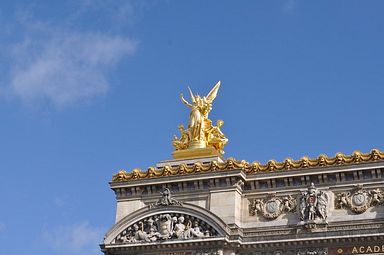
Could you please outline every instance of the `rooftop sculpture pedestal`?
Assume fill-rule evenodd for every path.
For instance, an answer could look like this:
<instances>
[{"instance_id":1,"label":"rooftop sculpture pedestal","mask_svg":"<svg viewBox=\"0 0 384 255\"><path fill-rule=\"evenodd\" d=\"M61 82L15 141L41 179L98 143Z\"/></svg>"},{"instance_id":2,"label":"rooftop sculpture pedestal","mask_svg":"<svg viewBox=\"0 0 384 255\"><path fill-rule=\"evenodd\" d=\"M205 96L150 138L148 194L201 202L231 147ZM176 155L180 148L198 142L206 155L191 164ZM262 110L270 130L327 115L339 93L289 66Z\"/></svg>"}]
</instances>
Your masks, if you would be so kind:
<instances>
[{"instance_id":1,"label":"rooftop sculpture pedestal","mask_svg":"<svg viewBox=\"0 0 384 255\"><path fill-rule=\"evenodd\" d=\"M206 157L218 157L222 159L224 159L223 157L215 148L211 147L206 147L208 148L191 149L179 150L173 152L172 155L174 158L179 160L182 159L196 159Z\"/></svg>"}]
</instances>

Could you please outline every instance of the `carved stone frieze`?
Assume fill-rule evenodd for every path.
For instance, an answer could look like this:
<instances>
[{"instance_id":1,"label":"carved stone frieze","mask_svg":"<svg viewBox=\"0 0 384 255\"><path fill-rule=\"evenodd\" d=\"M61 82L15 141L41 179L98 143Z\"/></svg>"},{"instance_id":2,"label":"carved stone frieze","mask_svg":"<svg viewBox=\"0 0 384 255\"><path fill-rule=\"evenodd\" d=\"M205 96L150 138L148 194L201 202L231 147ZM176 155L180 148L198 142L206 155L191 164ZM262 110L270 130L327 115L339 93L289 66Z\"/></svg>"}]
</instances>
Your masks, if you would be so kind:
<instances>
[{"instance_id":1,"label":"carved stone frieze","mask_svg":"<svg viewBox=\"0 0 384 255\"><path fill-rule=\"evenodd\" d=\"M290 212L294 212L296 209L297 203L295 198L290 195L282 198L278 197L277 198L275 194L273 194L264 199L253 199L249 206L249 211L250 215L255 215L258 211L265 219L275 219L283 213Z\"/></svg>"},{"instance_id":2,"label":"carved stone frieze","mask_svg":"<svg viewBox=\"0 0 384 255\"><path fill-rule=\"evenodd\" d=\"M283 230L265 231L259 231L255 230L254 232L248 232L244 233L244 236L274 236L285 235L294 234L294 230L290 230L292 229L288 230Z\"/></svg>"},{"instance_id":3,"label":"carved stone frieze","mask_svg":"<svg viewBox=\"0 0 384 255\"><path fill-rule=\"evenodd\" d=\"M327 255L328 253L327 248L318 248L314 249L310 249L300 250L297 252L297 255Z\"/></svg>"},{"instance_id":4,"label":"carved stone frieze","mask_svg":"<svg viewBox=\"0 0 384 255\"><path fill-rule=\"evenodd\" d=\"M290 250L282 250L268 251L256 252L244 254L245 255L328 255L328 249L326 248L306 248L308 249Z\"/></svg>"},{"instance_id":5,"label":"carved stone frieze","mask_svg":"<svg viewBox=\"0 0 384 255\"><path fill-rule=\"evenodd\" d=\"M297 255L296 251L294 250L279 250L277 251L270 251L260 252L256 252L245 254L243 255Z\"/></svg>"},{"instance_id":6,"label":"carved stone frieze","mask_svg":"<svg viewBox=\"0 0 384 255\"><path fill-rule=\"evenodd\" d=\"M114 239L112 243L123 243L158 242L172 239L177 240L195 239L218 236L217 231L207 223L193 216L179 213L164 213L145 218L131 225L125 229Z\"/></svg>"},{"instance_id":7,"label":"carved stone frieze","mask_svg":"<svg viewBox=\"0 0 384 255\"><path fill-rule=\"evenodd\" d=\"M210 250L198 251L194 254L196 255L223 255L223 250L221 249L213 249L215 250Z\"/></svg>"},{"instance_id":8,"label":"carved stone frieze","mask_svg":"<svg viewBox=\"0 0 384 255\"><path fill-rule=\"evenodd\" d=\"M366 211L370 207L380 205L384 203L384 191L378 188L377 189L367 190L361 186L357 186L353 191L349 192L343 192L336 195L335 204L335 209L342 209L347 208L356 213L362 213Z\"/></svg>"}]
</instances>

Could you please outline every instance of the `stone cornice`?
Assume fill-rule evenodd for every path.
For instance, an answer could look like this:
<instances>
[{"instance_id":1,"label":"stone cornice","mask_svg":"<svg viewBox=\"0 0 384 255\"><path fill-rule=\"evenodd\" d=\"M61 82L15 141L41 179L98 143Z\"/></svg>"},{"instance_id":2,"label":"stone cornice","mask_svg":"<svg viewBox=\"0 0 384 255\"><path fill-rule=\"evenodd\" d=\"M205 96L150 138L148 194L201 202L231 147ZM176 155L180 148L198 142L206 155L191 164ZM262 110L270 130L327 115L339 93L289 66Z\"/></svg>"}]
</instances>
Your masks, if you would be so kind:
<instances>
[{"instance_id":1,"label":"stone cornice","mask_svg":"<svg viewBox=\"0 0 384 255\"><path fill-rule=\"evenodd\" d=\"M238 169L248 175L272 172L296 170L313 168L317 168L347 165L354 165L371 162L384 161L384 152L382 152L377 149L373 149L370 153L364 154L356 150L352 155L345 155L341 153L337 153L334 157L328 157L323 154L314 159L303 157L299 160L295 161L289 158L282 162L277 162L274 160L269 160L265 165L258 162L250 163L244 160L235 160L234 158L230 158L223 162L213 161L205 164L198 162L191 164L181 164L175 167L165 166L160 168L150 167L146 171L136 168L129 172L122 170L112 176L112 183L116 183L142 179L152 179L162 177L168 177L172 176L196 174L219 171L224 171Z\"/></svg>"}]
</instances>

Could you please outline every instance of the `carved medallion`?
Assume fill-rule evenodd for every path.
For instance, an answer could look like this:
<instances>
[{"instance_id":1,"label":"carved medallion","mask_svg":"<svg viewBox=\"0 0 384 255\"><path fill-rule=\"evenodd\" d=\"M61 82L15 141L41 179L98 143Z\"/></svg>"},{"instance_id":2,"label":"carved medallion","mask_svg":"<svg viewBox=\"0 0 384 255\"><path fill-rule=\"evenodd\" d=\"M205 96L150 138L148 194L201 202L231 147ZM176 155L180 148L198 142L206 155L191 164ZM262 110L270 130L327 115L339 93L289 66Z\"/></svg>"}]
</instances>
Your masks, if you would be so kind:
<instances>
[{"instance_id":1,"label":"carved medallion","mask_svg":"<svg viewBox=\"0 0 384 255\"><path fill-rule=\"evenodd\" d=\"M260 212L263 217L267 219L275 219L279 216L284 212L294 212L296 208L296 199L295 199L291 196L289 196L281 198L277 197L273 194L267 197L267 198L263 200L259 199L254 199L251 203L249 207L249 208L250 215L254 215L257 213L255 212Z\"/></svg>"},{"instance_id":2,"label":"carved medallion","mask_svg":"<svg viewBox=\"0 0 384 255\"><path fill-rule=\"evenodd\" d=\"M352 196L352 201L356 206L360 206L366 204L367 198L366 199L366 194L364 193L365 194L359 193L357 193Z\"/></svg>"},{"instance_id":3,"label":"carved medallion","mask_svg":"<svg viewBox=\"0 0 384 255\"><path fill-rule=\"evenodd\" d=\"M270 200L266 202L265 207L266 212L273 214L277 212L280 208L281 201L277 199L272 199L274 200Z\"/></svg>"},{"instance_id":4,"label":"carved medallion","mask_svg":"<svg viewBox=\"0 0 384 255\"><path fill-rule=\"evenodd\" d=\"M381 189L365 190L362 186L358 186L351 192L344 192L337 194L335 202L335 208L340 209L347 208L356 213L362 213L366 211L369 207L379 205L384 203L384 195Z\"/></svg>"}]
</instances>

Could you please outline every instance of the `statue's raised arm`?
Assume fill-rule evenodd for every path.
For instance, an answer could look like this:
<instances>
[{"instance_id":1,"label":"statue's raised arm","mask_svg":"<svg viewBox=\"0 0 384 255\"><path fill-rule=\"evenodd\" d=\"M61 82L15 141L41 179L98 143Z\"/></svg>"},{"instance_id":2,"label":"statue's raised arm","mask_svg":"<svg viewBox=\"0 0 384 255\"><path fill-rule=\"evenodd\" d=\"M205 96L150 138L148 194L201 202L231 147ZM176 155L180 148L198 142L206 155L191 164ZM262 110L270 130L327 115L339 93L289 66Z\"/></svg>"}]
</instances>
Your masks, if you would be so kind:
<instances>
[{"instance_id":1,"label":"statue's raised arm","mask_svg":"<svg viewBox=\"0 0 384 255\"><path fill-rule=\"evenodd\" d=\"M187 100L184 99L182 92L180 95L181 100L186 106L191 107L192 107L192 103L191 105Z\"/></svg>"}]
</instances>

